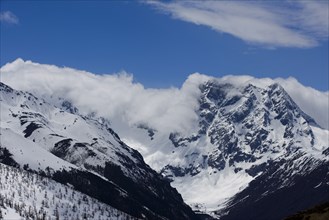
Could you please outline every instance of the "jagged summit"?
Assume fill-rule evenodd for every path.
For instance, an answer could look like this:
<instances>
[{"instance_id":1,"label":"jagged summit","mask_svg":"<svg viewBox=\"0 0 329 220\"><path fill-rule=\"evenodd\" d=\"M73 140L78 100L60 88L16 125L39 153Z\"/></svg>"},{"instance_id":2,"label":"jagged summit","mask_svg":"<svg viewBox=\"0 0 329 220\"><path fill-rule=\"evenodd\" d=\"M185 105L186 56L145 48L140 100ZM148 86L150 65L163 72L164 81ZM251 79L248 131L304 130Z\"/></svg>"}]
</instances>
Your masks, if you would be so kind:
<instances>
[{"instance_id":1,"label":"jagged summit","mask_svg":"<svg viewBox=\"0 0 329 220\"><path fill-rule=\"evenodd\" d=\"M247 187L249 183L255 179L275 163L284 159L289 160L293 165L312 157L316 161L328 161L328 158L325 153L329 143L321 137L328 135L327 131L321 129L314 119L304 113L288 94L278 83L260 87L252 84L241 85L227 82L223 83L217 80L209 80L199 84L200 95L198 99L199 107L196 111L198 118L194 133L187 135L176 132L165 134L156 133L151 141L145 134L145 139L140 138L138 143L143 143L151 149L158 146L158 150L166 155L164 155L153 149L154 154L144 155L151 166L159 167L159 162L163 166L158 170L162 175L171 180L173 185L182 193L184 199L191 205L200 210L214 211L222 208L230 198ZM290 178L298 172L307 174L309 169L304 165L302 169L290 174Z\"/></svg>"},{"instance_id":2,"label":"jagged summit","mask_svg":"<svg viewBox=\"0 0 329 220\"><path fill-rule=\"evenodd\" d=\"M224 169L227 166L234 167L235 172L239 172L249 166L251 166L255 163L263 162L277 158L299 148L303 150L314 149L314 154L317 154L315 143L315 138L311 126L318 126L314 120L300 109L281 86L277 84L273 84L264 89L255 86L250 84L241 88L237 88L230 84L219 84L213 81L200 85L201 94L198 111L199 117L199 128L198 132L188 137L182 137L177 133L170 134L169 138L175 148L194 148L193 154L185 155L185 160L189 161L187 167L190 175L197 175L203 168L211 168L219 171ZM175 167L174 163L169 167ZM162 171L171 170L169 168ZM203 150L203 152L197 152Z\"/></svg>"},{"instance_id":3,"label":"jagged summit","mask_svg":"<svg viewBox=\"0 0 329 220\"><path fill-rule=\"evenodd\" d=\"M90 183L98 187L104 184L116 195L128 195L129 201L124 208L129 209L133 203L143 204L158 211L157 200L160 204L161 197L168 198L164 203L183 205L168 214L171 216L180 215L187 219L195 215L182 203L181 198L169 185L167 181L181 193L185 201L197 211L211 214L217 218L237 219L232 210L242 216L248 216L248 211L255 203L260 211L270 207L276 197L281 198L280 209L275 211L269 209L269 215L262 215L262 219L280 218L290 213L284 211L286 205L292 213L326 199L328 187L326 166L329 160L329 131L321 128L316 121L302 110L281 85L270 80L265 83L246 79L239 83L237 78L229 78L217 79L194 74L181 89L190 94L179 97L188 99L174 116L178 119L184 109L189 106L189 116L183 119L192 119L186 124L189 128L182 132L170 125L161 130L148 121L139 120L135 123L124 121L124 116L120 122L112 123L116 118L98 117L99 112L91 112L85 115L86 108L80 111L74 106L74 98L69 101L60 97L44 95L42 100L30 93L17 91L3 85L1 87L1 120L1 136L7 138L1 143L10 146L14 146L9 140L15 139L15 148L7 147L12 155L7 161L13 164L23 165L26 160L30 161L29 168L36 170L44 170L48 167L53 168L47 170L55 179L85 189L72 175L82 176L91 182L88 172L100 178ZM28 144L34 152L38 152L39 158L53 158L45 161L37 159L22 146ZM139 204L136 209L135 216L152 215ZM103 201L108 202L99 191L92 193ZM255 211L247 218L256 219L261 214ZM291 196L295 206L283 198L285 195ZM302 181L308 181L300 194L296 189L303 188ZM121 204L119 200L111 201L111 204ZM149 196L155 200L148 204ZM171 113L176 113L174 108L170 108ZM156 169L161 176L149 168ZM306 199L313 194L314 199ZM172 210L170 204L166 210ZM126 143L137 150L131 149ZM62 170L72 170L67 173ZM318 175L325 177L314 178ZM252 203L257 200L262 202ZM144 162L143 157L149 166Z\"/></svg>"}]
</instances>

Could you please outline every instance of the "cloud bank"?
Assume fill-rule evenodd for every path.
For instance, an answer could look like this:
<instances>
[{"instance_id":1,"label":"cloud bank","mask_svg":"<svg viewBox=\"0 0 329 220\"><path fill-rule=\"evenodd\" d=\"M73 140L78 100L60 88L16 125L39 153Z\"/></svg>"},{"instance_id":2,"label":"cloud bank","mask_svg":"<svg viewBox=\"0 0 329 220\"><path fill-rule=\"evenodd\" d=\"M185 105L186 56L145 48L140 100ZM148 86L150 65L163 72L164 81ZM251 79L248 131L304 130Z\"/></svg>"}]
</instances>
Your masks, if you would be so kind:
<instances>
[{"instance_id":1,"label":"cloud bank","mask_svg":"<svg viewBox=\"0 0 329 220\"><path fill-rule=\"evenodd\" d=\"M204 25L218 32L229 34L249 43L271 47L288 47L307 48L316 46L322 40L327 40L328 36L328 1L290 1L287 0L283 1L188 1L168 1L164 2L158 1L147 1L145 2L162 12L169 14L172 18L181 20L199 25Z\"/></svg>"},{"instance_id":2,"label":"cloud bank","mask_svg":"<svg viewBox=\"0 0 329 220\"><path fill-rule=\"evenodd\" d=\"M4 12L0 12L0 22L3 23L14 24L18 24L19 22L19 20L17 16L10 11L2 11Z\"/></svg>"},{"instance_id":3,"label":"cloud bank","mask_svg":"<svg viewBox=\"0 0 329 220\"><path fill-rule=\"evenodd\" d=\"M145 89L141 84L133 82L133 77L124 72L111 75L97 75L87 72L64 67L62 68L51 65L45 65L19 59L11 63L6 65L1 68L1 81L17 89L43 95L48 97L54 94L59 97L63 97L71 101L84 113L96 112L98 115L108 117L113 121L122 121L127 122L131 125L142 123L146 124L159 130L175 130L180 131L188 129L191 125L186 123L198 119L193 109L197 107L197 99L195 98L198 94L197 83L193 81L193 77L184 84L181 88L157 89Z\"/></svg>"},{"instance_id":4,"label":"cloud bank","mask_svg":"<svg viewBox=\"0 0 329 220\"><path fill-rule=\"evenodd\" d=\"M118 125L123 122L129 125L145 124L159 131L166 132L178 131L183 133L190 132L197 125L196 121L198 117L195 112L198 107L198 98L200 94L198 86L202 83L215 78L196 73L189 76L181 88L155 89L146 89L141 84L133 82L133 77L124 72L116 74L97 75L92 73L87 72L64 67L59 67L52 65L46 65L18 59L15 61L5 65L0 69L0 81L16 89L27 91L48 97L54 95L65 98L73 102L79 108L82 113L96 112L100 116L108 117L112 122ZM229 82L235 84L244 84L251 83L262 87L278 81L283 86L296 102L305 112L311 116L323 127L329 129L328 108L329 110L329 93L316 90L302 85L295 78L281 79L268 79L270 78L259 79L249 76L228 76L215 79L221 82Z\"/></svg>"}]
</instances>

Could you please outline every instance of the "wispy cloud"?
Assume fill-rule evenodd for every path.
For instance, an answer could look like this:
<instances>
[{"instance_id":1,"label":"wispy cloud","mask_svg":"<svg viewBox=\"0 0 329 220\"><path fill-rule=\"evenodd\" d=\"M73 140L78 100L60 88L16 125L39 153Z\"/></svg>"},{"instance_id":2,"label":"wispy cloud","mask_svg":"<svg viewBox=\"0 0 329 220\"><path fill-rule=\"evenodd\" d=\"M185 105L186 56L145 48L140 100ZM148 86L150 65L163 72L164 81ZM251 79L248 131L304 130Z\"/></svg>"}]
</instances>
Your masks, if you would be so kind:
<instances>
[{"instance_id":1,"label":"wispy cloud","mask_svg":"<svg viewBox=\"0 0 329 220\"><path fill-rule=\"evenodd\" d=\"M19 23L19 20L17 16L10 11L2 11L4 12L0 12L0 19L1 23L17 24Z\"/></svg>"},{"instance_id":2,"label":"wispy cloud","mask_svg":"<svg viewBox=\"0 0 329 220\"><path fill-rule=\"evenodd\" d=\"M150 1L146 2L161 11L170 14L173 18L200 25L207 26L218 32L232 35L249 43L270 47L288 47L307 48L317 46L320 40L327 39L328 35L328 1L285 1L186 1L169 1L171 2Z\"/></svg>"},{"instance_id":3,"label":"wispy cloud","mask_svg":"<svg viewBox=\"0 0 329 220\"><path fill-rule=\"evenodd\" d=\"M327 1L297 1L299 2L295 2L300 5L300 12L297 17L297 21L302 27L305 32L308 32L318 37L318 38L322 37L323 38L328 38L329 33L329 29L328 25L329 21L329 2Z\"/></svg>"}]
</instances>

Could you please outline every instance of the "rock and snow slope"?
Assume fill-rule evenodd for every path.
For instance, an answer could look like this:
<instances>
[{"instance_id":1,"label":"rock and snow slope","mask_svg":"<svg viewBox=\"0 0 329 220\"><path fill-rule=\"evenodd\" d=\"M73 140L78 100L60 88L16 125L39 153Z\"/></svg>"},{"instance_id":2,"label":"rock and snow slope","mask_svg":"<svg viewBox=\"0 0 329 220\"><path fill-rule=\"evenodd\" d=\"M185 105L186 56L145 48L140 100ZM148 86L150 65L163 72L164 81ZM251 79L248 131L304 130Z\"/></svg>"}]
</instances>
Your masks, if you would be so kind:
<instances>
[{"instance_id":1,"label":"rock and snow slope","mask_svg":"<svg viewBox=\"0 0 329 220\"><path fill-rule=\"evenodd\" d=\"M110 127L109 122L103 118L98 118L80 115L75 107L65 100L60 100L61 105L57 107L29 93L15 90L0 82L1 124L0 145L0 162L19 167L50 177L59 182L73 185L75 189L87 194L136 217L153 219L152 218L162 219L171 218L194 219L195 215L182 199L175 189L171 188L169 183L147 165L140 154L126 145Z\"/></svg>"},{"instance_id":2,"label":"rock and snow slope","mask_svg":"<svg viewBox=\"0 0 329 220\"><path fill-rule=\"evenodd\" d=\"M265 178L270 178L272 174L265 174L272 166L280 164L277 171L288 169L289 172L281 176L286 184L268 180L269 185L276 184L277 188L294 185L294 178L298 176L307 175L313 170L323 167L325 162L329 160L328 153L329 146L328 141L328 130L323 129L309 116L302 111L280 85L275 83L265 87L260 87L250 84L239 86L229 83L222 83L216 80L211 80L199 85L200 91L197 128L195 132L186 135L175 132L167 134L167 138L163 135L156 132L150 138L139 139L139 144L144 141L144 153L149 163L155 167L162 167L161 173L173 181L172 185L182 194L185 201L196 209L223 214L219 210L226 206L229 199L247 187L250 182L260 177ZM327 190L329 187L327 182L322 181ZM149 132L153 129L147 128ZM155 151L152 147L157 147Z\"/></svg>"},{"instance_id":3,"label":"rock and snow slope","mask_svg":"<svg viewBox=\"0 0 329 220\"><path fill-rule=\"evenodd\" d=\"M130 78L125 76L101 76L66 68L44 65L19 60L2 68L2 78L13 86L36 92L49 102L74 114L77 109L52 94L68 97L72 103L85 113L91 113L87 120L93 120L95 114L109 119L101 119L118 131L124 142L138 150L142 154L149 165L171 181L171 185L177 188L187 203L199 210L233 219L234 213L229 210L246 210L235 213L246 214L255 200L260 201L259 210L264 210L263 204L270 206L281 196L293 197L294 202L280 203L293 212L326 199L328 188L328 173L325 168L329 158L328 107L328 94L316 91L289 80L256 79L248 76L235 77L231 76L217 79L198 74L191 75L181 88L164 90L145 89L139 84L134 84ZM77 143L74 139L58 143L54 149L53 154L62 155L61 151L69 143L69 153ZM292 189L298 189L304 181L312 182L298 193ZM69 157L60 156L66 160L75 161L70 152ZM256 219L260 214L254 211L250 219ZM281 216L288 213L279 212L285 208L279 205L278 212ZM27 81L19 82L15 79L22 76ZM273 216L270 210L265 218ZM311 194L317 195L312 199L307 198ZM77 85L71 86L73 81L78 81ZM93 163L86 159L87 166ZM316 174L322 175L319 179L315 178ZM76 162L73 166L82 166ZM304 97L313 97L308 100ZM32 142L34 138L28 137Z\"/></svg>"},{"instance_id":4,"label":"rock and snow slope","mask_svg":"<svg viewBox=\"0 0 329 220\"><path fill-rule=\"evenodd\" d=\"M137 219L91 197L74 190L72 187L61 184L51 179L39 176L39 175L5 165L0 163L0 219L41 219L101 219L99 220L114 219L122 220L131 219Z\"/></svg>"}]
</instances>

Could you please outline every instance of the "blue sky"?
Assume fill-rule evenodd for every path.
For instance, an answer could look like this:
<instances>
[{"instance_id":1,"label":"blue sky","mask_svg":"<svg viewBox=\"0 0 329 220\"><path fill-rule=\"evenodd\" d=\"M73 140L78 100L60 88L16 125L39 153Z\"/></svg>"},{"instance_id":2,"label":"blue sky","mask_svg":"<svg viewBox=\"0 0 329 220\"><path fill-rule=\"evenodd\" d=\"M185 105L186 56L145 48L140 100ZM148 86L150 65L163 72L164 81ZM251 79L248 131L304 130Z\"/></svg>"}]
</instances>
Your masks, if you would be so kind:
<instances>
[{"instance_id":1,"label":"blue sky","mask_svg":"<svg viewBox=\"0 0 329 220\"><path fill-rule=\"evenodd\" d=\"M226 1L216 2L204 2L168 1L164 2L108 1L1 1L1 66L18 58L35 62L75 68L101 74L118 72L124 70L134 75L134 79L147 87L163 88L173 86L181 86L189 74L196 72L214 76L221 76L229 74L239 75L246 74L258 77L285 77L293 76L305 85L324 91L329 90L328 64L328 1L300 1L275 3Z\"/></svg>"}]
</instances>

